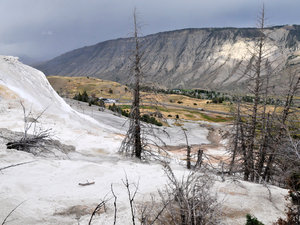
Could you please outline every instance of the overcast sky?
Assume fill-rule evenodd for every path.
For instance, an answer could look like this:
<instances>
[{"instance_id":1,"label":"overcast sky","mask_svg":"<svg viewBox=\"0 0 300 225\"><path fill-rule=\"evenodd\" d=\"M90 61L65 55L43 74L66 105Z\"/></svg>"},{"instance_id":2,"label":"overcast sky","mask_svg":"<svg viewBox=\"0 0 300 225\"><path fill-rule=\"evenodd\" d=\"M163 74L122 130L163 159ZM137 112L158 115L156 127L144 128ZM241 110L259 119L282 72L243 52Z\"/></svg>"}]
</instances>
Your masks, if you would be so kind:
<instances>
[{"instance_id":1,"label":"overcast sky","mask_svg":"<svg viewBox=\"0 0 300 225\"><path fill-rule=\"evenodd\" d=\"M102 41L123 37L129 37L132 30L132 13L135 6L139 14L139 19L142 25L142 35L164 31L187 28L218 27L251 27L255 26L257 15L264 1L268 25L300 24L300 0L181 0L0 0L0 54L7 55L29 56L40 61L54 57L71 50L81 47L95 44Z\"/></svg>"}]
</instances>

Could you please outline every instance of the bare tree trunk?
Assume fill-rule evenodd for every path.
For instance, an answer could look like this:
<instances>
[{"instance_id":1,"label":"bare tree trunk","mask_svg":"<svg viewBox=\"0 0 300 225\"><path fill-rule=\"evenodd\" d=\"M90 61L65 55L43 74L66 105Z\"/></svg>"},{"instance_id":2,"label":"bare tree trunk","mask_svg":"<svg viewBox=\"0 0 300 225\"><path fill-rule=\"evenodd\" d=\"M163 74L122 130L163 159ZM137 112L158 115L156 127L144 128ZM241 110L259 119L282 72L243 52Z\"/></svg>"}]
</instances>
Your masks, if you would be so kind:
<instances>
[{"instance_id":1,"label":"bare tree trunk","mask_svg":"<svg viewBox=\"0 0 300 225\"><path fill-rule=\"evenodd\" d=\"M136 157L140 159L142 158L142 149L143 151L142 144L141 132L140 103L140 83L142 74L141 69L141 59L142 55L140 51L140 45L139 41L137 24L136 13L135 9L133 14L134 20L134 35L133 39L135 44L134 56L133 69L134 76L133 91L133 99L129 116L130 120L129 128L127 132L126 136L122 143L120 148L120 152L130 153L131 155Z\"/></svg>"},{"instance_id":2,"label":"bare tree trunk","mask_svg":"<svg viewBox=\"0 0 300 225\"><path fill-rule=\"evenodd\" d=\"M256 134L257 120L257 116L258 106L260 98L261 80L261 69L262 59L263 49L264 39L263 34L262 32L259 42L258 54L256 64L255 84L254 93L255 96L254 101L252 114L251 119L250 136L250 140L248 152L248 156L249 160L248 169L251 173L251 178L250 176L251 181L254 181L254 147ZM264 27L264 10L262 11L261 24L261 32L263 31ZM246 180L248 180L248 176L247 175Z\"/></svg>"},{"instance_id":3,"label":"bare tree trunk","mask_svg":"<svg viewBox=\"0 0 300 225\"><path fill-rule=\"evenodd\" d=\"M135 49L135 60L134 71L135 75L134 94L133 98L134 96L132 107L132 113L133 113L132 117L134 121L134 143L135 155L137 158L141 158L142 149L141 138L140 114L140 79L141 73L140 62L141 58L140 54L139 43L137 27L136 14L136 10L134 10L134 29Z\"/></svg>"},{"instance_id":4,"label":"bare tree trunk","mask_svg":"<svg viewBox=\"0 0 300 225\"><path fill-rule=\"evenodd\" d=\"M254 75L253 75L252 79L254 82L254 86L251 91L254 96L254 100L251 111L252 111L248 127L247 144L247 151L245 161L246 159L246 170L244 174L244 180L248 181L249 180L254 181L255 174L255 170L254 166L256 158L255 157L255 148L257 132L257 127L258 107L260 102L260 98L262 85L262 70L264 57L265 37L264 33L265 17L264 6L259 19L259 25L260 35L256 45L252 50L252 60L254 61L253 65L250 61L251 66L249 67L253 68Z\"/></svg>"},{"instance_id":5,"label":"bare tree trunk","mask_svg":"<svg viewBox=\"0 0 300 225\"><path fill-rule=\"evenodd\" d=\"M198 151L197 157L197 161L195 167L196 168L201 168L202 163L203 159L203 151L204 150L200 149Z\"/></svg>"},{"instance_id":6,"label":"bare tree trunk","mask_svg":"<svg viewBox=\"0 0 300 225\"><path fill-rule=\"evenodd\" d=\"M269 145L268 141L270 134L271 136L269 129L270 116L268 113L267 119L267 123L266 125L267 127L263 129L263 138L262 142L260 146L258 159L256 167L257 174L256 172L256 177L255 181L258 182L259 182L260 177L261 177L264 166L265 163L267 150Z\"/></svg>"},{"instance_id":7,"label":"bare tree trunk","mask_svg":"<svg viewBox=\"0 0 300 225\"><path fill-rule=\"evenodd\" d=\"M191 147L189 146L187 146L187 169L191 169Z\"/></svg>"},{"instance_id":8,"label":"bare tree trunk","mask_svg":"<svg viewBox=\"0 0 300 225\"><path fill-rule=\"evenodd\" d=\"M188 139L187 135L183 127L182 130L184 134L186 140L187 154L187 159L186 157L187 163L187 169L191 169L191 147L189 146Z\"/></svg>"},{"instance_id":9,"label":"bare tree trunk","mask_svg":"<svg viewBox=\"0 0 300 225\"><path fill-rule=\"evenodd\" d=\"M268 149L270 136L272 135L270 130L270 113L267 113L267 106L269 94L269 83L271 72L271 66L268 60L267 59L266 65L267 69L266 80L266 84L264 88L264 96L263 109L261 121L262 126L261 133L261 142L259 148L258 157L255 170L256 170L256 177L255 181L258 182L261 177L263 169L265 162L267 150Z\"/></svg>"},{"instance_id":10,"label":"bare tree trunk","mask_svg":"<svg viewBox=\"0 0 300 225\"><path fill-rule=\"evenodd\" d=\"M234 166L235 160L237 155L239 139L240 134L239 127L241 122L240 113L240 100L238 100L237 105L237 112L235 120L235 126L236 130L235 131L234 138L233 143L234 141L233 151L230 164L229 167L229 174L231 174Z\"/></svg>"}]
</instances>

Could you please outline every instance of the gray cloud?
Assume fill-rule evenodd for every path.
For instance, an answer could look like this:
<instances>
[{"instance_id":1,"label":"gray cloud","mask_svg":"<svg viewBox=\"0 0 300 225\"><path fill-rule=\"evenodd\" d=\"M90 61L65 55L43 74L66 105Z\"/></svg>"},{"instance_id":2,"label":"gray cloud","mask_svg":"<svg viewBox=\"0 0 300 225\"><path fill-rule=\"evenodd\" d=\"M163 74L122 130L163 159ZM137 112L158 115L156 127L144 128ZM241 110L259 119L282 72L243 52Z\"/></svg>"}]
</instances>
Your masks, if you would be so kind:
<instances>
[{"instance_id":1,"label":"gray cloud","mask_svg":"<svg viewBox=\"0 0 300 225\"><path fill-rule=\"evenodd\" d=\"M101 41L122 37L128 37L132 30L132 11L135 6L139 12L143 35L170 30L194 27L250 27L255 26L255 21L262 4L262 0L139 0L0 0L0 54L25 55L41 60L48 59L73 49L97 43ZM264 0L269 25L292 24L300 24L300 17L298 13L300 6L300 0Z\"/></svg>"}]
</instances>

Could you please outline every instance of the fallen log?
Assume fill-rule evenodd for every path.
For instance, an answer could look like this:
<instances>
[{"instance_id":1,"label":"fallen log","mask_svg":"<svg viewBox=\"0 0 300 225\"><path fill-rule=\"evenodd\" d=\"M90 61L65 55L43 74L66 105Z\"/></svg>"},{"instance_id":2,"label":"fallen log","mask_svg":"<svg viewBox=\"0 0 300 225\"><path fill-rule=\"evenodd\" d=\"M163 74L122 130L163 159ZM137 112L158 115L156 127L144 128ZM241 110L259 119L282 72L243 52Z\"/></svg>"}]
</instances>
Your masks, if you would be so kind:
<instances>
[{"instance_id":1,"label":"fallen log","mask_svg":"<svg viewBox=\"0 0 300 225\"><path fill-rule=\"evenodd\" d=\"M88 181L85 183L79 183L78 185L82 186L86 186L95 184L95 182L88 182Z\"/></svg>"}]
</instances>

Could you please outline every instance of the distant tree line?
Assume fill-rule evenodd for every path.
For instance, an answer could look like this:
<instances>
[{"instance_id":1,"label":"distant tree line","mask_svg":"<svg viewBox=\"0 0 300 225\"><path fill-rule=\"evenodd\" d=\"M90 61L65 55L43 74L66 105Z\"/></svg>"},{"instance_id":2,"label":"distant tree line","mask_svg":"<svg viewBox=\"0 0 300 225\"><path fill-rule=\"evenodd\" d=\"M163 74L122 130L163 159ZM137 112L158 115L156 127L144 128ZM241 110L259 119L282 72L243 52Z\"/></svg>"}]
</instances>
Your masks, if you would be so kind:
<instances>
[{"instance_id":1,"label":"distant tree line","mask_svg":"<svg viewBox=\"0 0 300 225\"><path fill-rule=\"evenodd\" d=\"M162 126L162 123L160 122L154 117L147 114L144 114L140 116L140 120L147 123L153 124L157 126ZM113 103L113 105L109 105L108 108L110 110L117 113L122 115L129 118L130 114L129 110L123 109L119 106L118 106Z\"/></svg>"},{"instance_id":2,"label":"distant tree line","mask_svg":"<svg viewBox=\"0 0 300 225\"><path fill-rule=\"evenodd\" d=\"M149 92L167 94L175 94L182 95L193 98L210 100L213 102L211 103L219 104L225 102L236 102L237 98L234 94L224 93L212 90L194 89L162 89L156 88L152 86L142 86L141 89L142 91ZM269 96L266 100L261 98L259 98L259 103L261 104L265 103L268 105L278 105L283 106L285 102L278 98L271 97ZM255 96L253 95L248 95L246 94L242 96L241 95L240 100L243 102L253 103L255 100ZM295 106L294 102L291 106Z\"/></svg>"},{"instance_id":3,"label":"distant tree line","mask_svg":"<svg viewBox=\"0 0 300 225\"><path fill-rule=\"evenodd\" d=\"M82 92L84 93L80 93L80 92L74 95L73 99L76 100L89 103L89 106L94 105L95 105L105 108L105 104L103 100L100 99L95 96L88 96L87 92L85 91Z\"/></svg>"}]
</instances>

